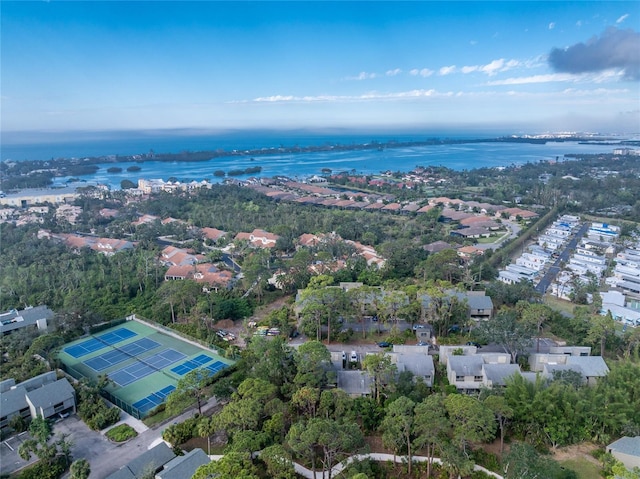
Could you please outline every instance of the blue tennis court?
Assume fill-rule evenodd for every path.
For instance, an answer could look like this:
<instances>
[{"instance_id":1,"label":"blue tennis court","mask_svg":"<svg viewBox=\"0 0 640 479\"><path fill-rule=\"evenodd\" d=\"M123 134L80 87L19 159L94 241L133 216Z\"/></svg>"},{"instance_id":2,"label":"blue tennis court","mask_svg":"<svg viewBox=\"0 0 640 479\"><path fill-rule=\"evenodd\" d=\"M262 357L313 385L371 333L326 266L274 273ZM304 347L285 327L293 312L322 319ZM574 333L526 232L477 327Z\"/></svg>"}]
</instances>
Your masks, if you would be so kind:
<instances>
[{"instance_id":1,"label":"blue tennis court","mask_svg":"<svg viewBox=\"0 0 640 479\"><path fill-rule=\"evenodd\" d=\"M144 359L137 358L137 362L109 374L109 378L119 385L123 387L164 368L186 357L187 356L173 349L167 349Z\"/></svg>"},{"instance_id":2,"label":"blue tennis court","mask_svg":"<svg viewBox=\"0 0 640 479\"><path fill-rule=\"evenodd\" d=\"M115 365L125 361L132 357L159 347L160 343L147 338L143 338L108 352L85 361L83 363L97 371L101 371Z\"/></svg>"},{"instance_id":3,"label":"blue tennis court","mask_svg":"<svg viewBox=\"0 0 640 479\"><path fill-rule=\"evenodd\" d=\"M142 413L144 414L152 409L165 402L166 399L169 394L176 389L174 385L170 385L158 391L157 391L131 405Z\"/></svg>"},{"instance_id":4,"label":"blue tennis court","mask_svg":"<svg viewBox=\"0 0 640 479\"><path fill-rule=\"evenodd\" d=\"M217 361L212 364L206 367L205 369L209 371L210 371L211 375L212 375L228 367L228 365L220 361Z\"/></svg>"},{"instance_id":5,"label":"blue tennis court","mask_svg":"<svg viewBox=\"0 0 640 479\"><path fill-rule=\"evenodd\" d=\"M171 369L171 371L181 376L183 376L189 372L200 367L209 362L215 359L204 354L200 355L183 363Z\"/></svg>"},{"instance_id":6,"label":"blue tennis court","mask_svg":"<svg viewBox=\"0 0 640 479\"><path fill-rule=\"evenodd\" d=\"M65 348L64 351L75 358L78 358L94 352L109 346L133 337L138 334L126 328L120 328L118 329L90 339L76 345Z\"/></svg>"}]
</instances>

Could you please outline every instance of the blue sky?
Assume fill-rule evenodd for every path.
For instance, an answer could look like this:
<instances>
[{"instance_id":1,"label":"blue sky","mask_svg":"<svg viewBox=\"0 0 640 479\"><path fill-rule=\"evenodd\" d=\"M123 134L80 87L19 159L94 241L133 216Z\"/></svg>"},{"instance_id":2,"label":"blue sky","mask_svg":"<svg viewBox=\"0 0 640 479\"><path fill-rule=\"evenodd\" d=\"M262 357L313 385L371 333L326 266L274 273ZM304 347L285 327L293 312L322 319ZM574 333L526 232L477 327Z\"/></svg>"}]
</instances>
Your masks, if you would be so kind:
<instances>
[{"instance_id":1,"label":"blue sky","mask_svg":"<svg viewBox=\"0 0 640 479\"><path fill-rule=\"evenodd\" d=\"M283 128L438 129L467 128L525 131L588 131L640 133L640 2L475 2L233 2L54 2L0 2L1 25L2 132L106 130Z\"/></svg>"}]
</instances>

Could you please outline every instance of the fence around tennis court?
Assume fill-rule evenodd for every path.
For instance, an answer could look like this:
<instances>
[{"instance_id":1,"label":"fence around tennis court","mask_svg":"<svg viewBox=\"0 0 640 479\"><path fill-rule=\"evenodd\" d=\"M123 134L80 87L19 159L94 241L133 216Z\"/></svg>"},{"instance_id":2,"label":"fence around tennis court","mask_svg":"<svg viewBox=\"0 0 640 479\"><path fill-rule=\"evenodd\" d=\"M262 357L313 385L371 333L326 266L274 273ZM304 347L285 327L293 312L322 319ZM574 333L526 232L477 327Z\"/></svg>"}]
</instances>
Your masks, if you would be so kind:
<instances>
[{"instance_id":1,"label":"fence around tennis court","mask_svg":"<svg viewBox=\"0 0 640 479\"><path fill-rule=\"evenodd\" d=\"M146 336L121 346L118 336L122 336L122 331L115 331L115 337L90 334L88 340L103 344L105 352L95 357L96 352L101 348L91 348L92 344L74 343L64 349L65 359L61 361L63 370L72 377L79 380L85 378L96 380L103 374L107 374L115 383L100 391L103 397L135 418L142 419L163 403L170 391L185 374L195 368L201 368L212 377L230 365L216 349L184 336L173 330L130 316L126 322L118 321L118 325L110 324L112 328L128 322L133 326L136 322L143 328L148 328L161 334L162 341L153 335L159 344ZM159 380L155 374L143 375L125 384L119 384L118 377L111 377L120 372L112 369L122 363L125 369L136 365L148 367L150 373L159 373L165 380ZM158 364L154 356L140 356L142 354L155 349L161 345L168 347L167 351L171 351L181 356ZM134 385L137 380L152 382L137 386L141 391L132 390L130 384ZM208 354L201 354L195 357L189 357L195 353L196 349ZM173 363L178 364L170 370L164 367ZM140 334L144 334L136 328L129 327ZM129 334L121 340L132 339ZM88 351L80 350L84 346L89 347ZM126 360L133 360L133 363L127 365ZM88 359L83 358L88 354L93 355ZM100 328L101 333L105 330Z\"/></svg>"},{"instance_id":2,"label":"fence around tennis court","mask_svg":"<svg viewBox=\"0 0 640 479\"><path fill-rule=\"evenodd\" d=\"M143 413L132 405L111 393L104 388L100 390L101 395L107 400L135 418L140 420L147 416L150 411ZM70 365L61 362L61 367L63 371L79 381L83 379L87 379L87 376L83 374Z\"/></svg>"}]
</instances>

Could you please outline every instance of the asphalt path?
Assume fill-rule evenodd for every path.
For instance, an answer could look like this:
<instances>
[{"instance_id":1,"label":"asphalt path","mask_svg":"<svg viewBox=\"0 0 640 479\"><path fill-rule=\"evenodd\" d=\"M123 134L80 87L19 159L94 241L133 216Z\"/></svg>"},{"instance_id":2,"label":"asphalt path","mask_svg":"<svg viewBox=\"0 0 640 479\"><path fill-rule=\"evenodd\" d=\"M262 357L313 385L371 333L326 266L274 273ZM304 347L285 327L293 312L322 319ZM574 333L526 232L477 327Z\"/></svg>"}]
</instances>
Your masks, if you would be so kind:
<instances>
[{"instance_id":1,"label":"asphalt path","mask_svg":"<svg viewBox=\"0 0 640 479\"><path fill-rule=\"evenodd\" d=\"M104 432L93 431L75 414L55 423L53 428L54 438L66 433L73 444L71 450L74 460L83 458L89 461L91 469L90 479L101 479L115 472L123 466L157 444L162 438L162 432L169 424L182 422L191 417L198 411L194 408L190 408L181 415L153 428L139 427L141 423L123 412L121 416L124 422L131 423L132 427L140 432L138 436L124 443L114 443L105 437ZM8 474L18 470L35 461L33 457L31 461L23 461L17 454L17 446L14 453L2 443L1 450L0 465L2 474ZM203 407L203 413L219 405L215 397L209 400Z\"/></svg>"},{"instance_id":2,"label":"asphalt path","mask_svg":"<svg viewBox=\"0 0 640 479\"><path fill-rule=\"evenodd\" d=\"M535 288L537 292L544 294L561 270L560 264L568 261L579 241L586 233L589 227L589 223L584 223L572 238L551 267L547 271Z\"/></svg>"}]
</instances>

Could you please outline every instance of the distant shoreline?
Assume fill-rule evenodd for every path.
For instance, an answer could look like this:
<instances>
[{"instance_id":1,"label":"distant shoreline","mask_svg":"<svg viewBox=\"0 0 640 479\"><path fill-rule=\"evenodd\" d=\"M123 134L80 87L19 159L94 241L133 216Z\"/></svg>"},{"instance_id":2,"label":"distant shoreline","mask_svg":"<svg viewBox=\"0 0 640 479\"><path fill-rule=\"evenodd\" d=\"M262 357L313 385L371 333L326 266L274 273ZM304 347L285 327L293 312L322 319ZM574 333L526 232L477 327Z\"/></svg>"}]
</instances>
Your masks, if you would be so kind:
<instances>
[{"instance_id":1,"label":"distant shoreline","mask_svg":"<svg viewBox=\"0 0 640 479\"><path fill-rule=\"evenodd\" d=\"M241 149L235 149L232 143L223 148L175 153L156 153L152 150L145 154L103 155L55 158L48 160L3 161L0 165L2 176L2 189L6 191L32 187L46 187L63 178L76 181L99 177L101 182L115 187L141 171L144 176L185 180L214 178L260 173L269 176L282 174L294 177L301 175L322 174L325 170L384 171L411 164L411 168L422 164L458 167L459 169L476 168L481 164L497 166L541 159L558 157L568 153L559 150L570 144L585 147L611 145L629 146L635 142L624 139L586 135L559 134L539 136L506 136L487 138L431 138L422 140L406 139L360 141L349 143L343 139L334 137L323 143L321 138L309 145L281 146ZM513 151L512 157L499 157L492 145L512 146L505 151ZM413 152L425 148L430 150L417 154ZM169 146L180 148L180 142ZM484 149L484 155L478 155Z\"/></svg>"},{"instance_id":2,"label":"distant shoreline","mask_svg":"<svg viewBox=\"0 0 640 479\"><path fill-rule=\"evenodd\" d=\"M225 149L190 151L154 153L87 155L82 158L74 157L55 157L48 160L31 159L15 160L8 159L3 161L25 164L34 164L34 171L44 166L51 168L80 164L91 165L130 162L143 163L147 161L190 162L206 161L217 158L226 157L266 156L277 154L294 154L324 152L337 152L367 150L381 150L397 148L445 145L458 145L484 143L515 143L538 144L542 145L549 143L578 142L582 144L615 145L627 145L637 142L622 140L616 140L610 137L566 136L550 136L506 136L490 138L457 139L445 138L432 138L424 140L400 141L392 140L383 142L379 141L351 144L336 143L323 145L266 147L246 149Z\"/></svg>"}]
</instances>

